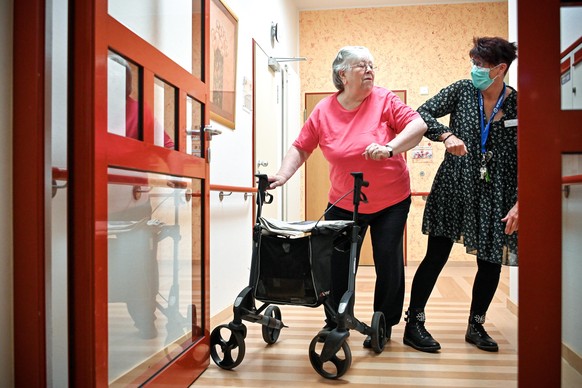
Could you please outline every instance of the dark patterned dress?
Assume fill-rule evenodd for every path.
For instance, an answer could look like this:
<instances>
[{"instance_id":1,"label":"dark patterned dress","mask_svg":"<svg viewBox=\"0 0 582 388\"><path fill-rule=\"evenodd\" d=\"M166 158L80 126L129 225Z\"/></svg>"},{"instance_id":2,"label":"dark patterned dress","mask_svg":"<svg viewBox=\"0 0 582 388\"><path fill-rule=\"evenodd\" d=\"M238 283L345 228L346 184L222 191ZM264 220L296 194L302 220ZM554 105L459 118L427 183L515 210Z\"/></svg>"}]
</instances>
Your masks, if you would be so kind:
<instances>
[{"instance_id":1,"label":"dark patterned dress","mask_svg":"<svg viewBox=\"0 0 582 388\"><path fill-rule=\"evenodd\" d=\"M479 259L501 264L514 266L518 264L517 249L517 232L510 235L504 234L505 222L500 221L517 202L517 92L508 86L511 93L505 99L502 106L503 116L500 121L494 121L491 125L486 146L486 151L492 151L493 155L487 166L490 177L489 183L481 178L481 133L478 91L469 80L461 80L445 88L417 109L429 127L425 136L434 141L440 141L439 136L446 132L451 132L465 143L468 151L465 156L456 156L446 152L444 159L437 172L425 207L422 230L424 234L448 237L465 246L468 253L475 254ZM449 128L436 119L450 114Z\"/></svg>"}]
</instances>

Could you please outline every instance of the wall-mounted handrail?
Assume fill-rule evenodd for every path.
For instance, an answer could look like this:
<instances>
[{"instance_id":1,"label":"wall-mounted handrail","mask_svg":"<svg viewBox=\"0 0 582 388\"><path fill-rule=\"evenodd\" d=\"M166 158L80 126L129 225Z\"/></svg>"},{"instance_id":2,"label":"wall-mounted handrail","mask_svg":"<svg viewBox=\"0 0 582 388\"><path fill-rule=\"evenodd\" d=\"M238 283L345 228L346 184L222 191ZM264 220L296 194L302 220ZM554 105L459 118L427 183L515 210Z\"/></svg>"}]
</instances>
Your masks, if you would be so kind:
<instances>
[{"instance_id":1,"label":"wall-mounted handrail","mask_svg":"<svg viewBox=\"0 0 582 388\"><path fill-rule=\"evenodd\" d=\"M150 191L152 186L162 187L165 186L175 189L186 189L185 197L188 202L193 197L200 197L202 193L192 193L192 190L188 188L188 182L175 179L163 179L141 176L129 176L121 174L116 174L108 173L108 184L120 184L134 186L133 194L135 199L138 200L142 193L146 193ZM66 188L68 184L68 170L56 167L52 167L52 197L55 197L58 189ZM66 183L59 185L56 181L63 181Z\"/></svg>"},{"instance_id":2,"label":"wall-mounted handrail","mask_svg":"<svg viewBox=\"0 0 582 388\"><path fill-rule=\"evenodd\" d=\"M425 201L430 193L428 192L420 192L412 191L411 194L411 196L418 196L422 197L423 201L424 199Z\"/></svg>"},{"instance_id":3,"label":"wall-mounted handrail","mask_svg":"<svg viewBox=\"0 0 582 388\"><path fill-rule=\"evenodd\" d=\"M582 175L574 175L572 176L568 176L562 177L562 184L581 184L582 182Z\"/></svg>"},{"instance_id":4,"label":"wall-mounted handrail","mask_svg":"<svg viewBox=\"0 0 582 388\"><path fill-rule=\"evenodd\" d=\"M570 194L570 185L577 184L582 184L582 175L574 175L570 176L566 176L562 177L562 182L563 188L562 190L564 193L565 198L568 198Z\"/></svg>"},{"instance_id":5,"label":"wall-mounted handrail","mask_svg":"<svg viewBox=\"0 0 582 388\"><path fill-rule=\"evenodd\" d=\"M257 188L253 187L227 186L229 185L215 185L211 184L209 188L212 191L219 191L219 199L222 203L224 197L229 196L234 192L244 193L244 200L246 201L247 197L251 197L257 192Z\"/></svg>"}]
</instances>

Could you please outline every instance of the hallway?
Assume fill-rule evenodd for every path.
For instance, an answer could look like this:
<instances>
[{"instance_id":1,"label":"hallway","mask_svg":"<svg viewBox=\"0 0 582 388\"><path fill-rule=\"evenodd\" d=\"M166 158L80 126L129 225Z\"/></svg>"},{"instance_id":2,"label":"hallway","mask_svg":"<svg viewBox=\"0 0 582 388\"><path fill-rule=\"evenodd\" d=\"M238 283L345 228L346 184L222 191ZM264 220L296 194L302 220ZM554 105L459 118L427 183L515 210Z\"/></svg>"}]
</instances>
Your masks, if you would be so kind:
<instances>
[{"instance_id":1,"label":"hallway","mask_svg":"<svg viewBox=\"0 0 582 388\"><path fill-rule=\"evenodd\" d=\"M322 379L313 369L308 358L309 343L323 324L323 309L294 306L281 306L283 321L290 328L283 329L277 343L267 347L262 338L260 325L246 322L248 334L245 340L246 352L242 363L231 371L219 369L212 361L209 367L195 383L194 387L213 387L224 386L253 387L298 386L307 387L323 385L379 386L517 387L517 317L507 309L506 300L509 289L509 268L503 269L501 282L488 314L486 327L491 335L500 345L499 353L483 352L468 344L464 340L471 288L476 266L471 262L451 262L444 269L427 307L427 328L441 344L443 350L436 354L418 352L402 343L404 322L393 328L392 340L387 344L383 353L378 355L361 347L364 335L351 330L349 342L352 354L352 366L338 381ZM369 325L372 314L372 299L374 283L373 267L360 267L357 279L355 316ZM408 303L410 285L417 265L411 264L407 267L405 307ZM224 324L231 320L233 316L228 316Z\"/></svg>"},{"instance_id":2,"label":"hallway","mask_svg":"<svg viewBox=\"0 0 582 388\"><path fill-rule=\"evenodd\" d=\"M245 340L246 350L242 363L230 371L220 369L211 361L208 368L192 387L278 387L283 386L304 388L326 385L417 387L517 387L517 317L507 308L507 298L509 290L509 267L503 267L500 284L487 317L486 327L491 336L500 344L500 353L490 353L479 350L464 342L464 337L472 283L476 269L474 262L449 262L443 271L427 307L427 327L431 333L441 344L442 350L436 354L418 352L402 343L404 322L393 328L392 340L387 344L382 354L377 355L361 346L364 336L351 330L349 341L352 357L352 366L341 379L327 380L318 375L310 364L308 356L309 343L323 324L323 307L314 309L298 306L280 306L284 323L290 327L282 330L278 342L268 347L263 340L260 325L245 322L249 332ZM372 314L372 297L375 277L373 267L367 266L359 269L357 280L355 316L369 325ZM562 360L562 388L582 387L582 376ZM410 285L418 263L409 263L406 269L406 288L405 307L408 303ZM230 314L224 321L215 323L227 323L233 318Z\"/></svg>"}]
</instances>

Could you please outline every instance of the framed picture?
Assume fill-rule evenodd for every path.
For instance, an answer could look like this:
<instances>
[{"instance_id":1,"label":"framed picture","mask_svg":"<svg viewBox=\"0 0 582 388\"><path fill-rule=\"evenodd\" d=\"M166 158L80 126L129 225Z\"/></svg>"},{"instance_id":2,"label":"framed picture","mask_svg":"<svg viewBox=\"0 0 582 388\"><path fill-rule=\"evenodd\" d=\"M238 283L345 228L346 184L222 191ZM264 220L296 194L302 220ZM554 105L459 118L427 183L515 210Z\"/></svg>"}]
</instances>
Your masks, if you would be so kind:
<instances>
[{"instance_id":1,"label":"framed picture","mask_svg":"<svg viewBox=\"0 0 582 388\"><path fill-rule=\"evenodd\" d=\"M230 128L235 128L236 93L237 28L238 21L235 15L219 0L210 0L210 77L209 81L210 87L210 118Z\"/></svg>"}]
</instances>

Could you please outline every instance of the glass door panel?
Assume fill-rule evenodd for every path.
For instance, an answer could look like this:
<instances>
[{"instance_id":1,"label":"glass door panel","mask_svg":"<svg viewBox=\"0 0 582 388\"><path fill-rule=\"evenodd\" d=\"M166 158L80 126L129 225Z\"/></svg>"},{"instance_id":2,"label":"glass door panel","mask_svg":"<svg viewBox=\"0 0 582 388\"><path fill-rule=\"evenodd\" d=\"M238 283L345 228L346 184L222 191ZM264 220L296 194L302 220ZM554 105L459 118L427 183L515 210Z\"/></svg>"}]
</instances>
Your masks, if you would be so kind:
<instances>
[{"instance_id":1,"label":"glass door panel","mask_svg":"<svg viewBox=\"0 0 582 388\"><path fill-rule=\"evenodd\" d=\"M176 89L167 83L156 77L154 81L154 144L166 148L175 149L176 128L177 128L176 115Z\"/></svg>"},{"instance_id":2,"label":"glass door panel","mask_svg":"<svg viewBox=\"0 0 582 388\"><path fill-rule=\"evenodd\" d=\"M578 2L562 0L560 10L560 66L561 106L562 110L578 110L582 109L582 23L579 22L582 18L582 3Z\"/></svg>"},{"instance_id":3,"label":"glass door panel","mask_svg":"<svg viewBox=\"0 0 582 388\"><path fill-rule=\"evenodd\" d=\"M108 56L108 71L107 75L108 85L107 91L108 95L108 132L122 136L132 138L138 140L143 140L143 123L141 119L140 110L140 103L143 99L141 86L139 81L140 77L140 68L135 64L113 51L109 51Z\"/></svg>"},{"instance_id":4,"label":"glass door panel","mask_svg":"<svg viewBox=\"0 0 582 388\"><path fill-rule=\"evenodd\" d=\"M202 271L202 219L201 180L175 177L165 175L110 168L108 182L108 301L109 383L113 385L125 385L146 380L203 335L203 325L201 318L203 292Z\"/></svg>"},{"instance_id":5,"label":"glass door panel","mask_svg":"<svg viewBox=\"0 0 582 388\"><path fill-rule=\"evenodd\" d=\"M582 233L582 154L562 154L562 186L563 190L562 205L562 291L561 295L562 311L562 334L561 339L562 361L562 387L573 386L575 380L581 381L580 374L575 373L576 369L580 370L580 354L582 354L582 338L579 333L582 322L582 313L578 307L580 295L582 295L582 284L579 280L582 276L582 262L579 255L582 250L582 241L580 237Z\"/></svg>"},{"instance_id":6,"label":"glass door panel","mask_svg":"<svg viewBox=\"0 0 582 388\"><path fill-rule=\"evenodd\" d=\"M202 55L203 5L203 0L175 0L164 2L156 0L108 0L108 14L177 63L197 78L203 79L202 65L204 60ZM179 41L175 37L180 37Z\"/></svg>"}]
</instances>

